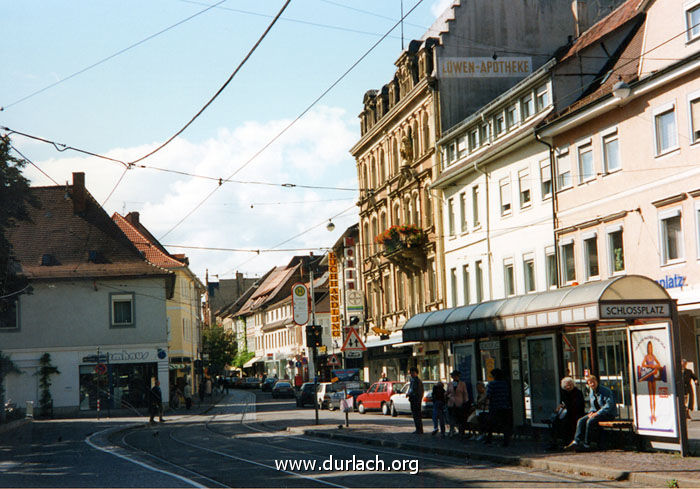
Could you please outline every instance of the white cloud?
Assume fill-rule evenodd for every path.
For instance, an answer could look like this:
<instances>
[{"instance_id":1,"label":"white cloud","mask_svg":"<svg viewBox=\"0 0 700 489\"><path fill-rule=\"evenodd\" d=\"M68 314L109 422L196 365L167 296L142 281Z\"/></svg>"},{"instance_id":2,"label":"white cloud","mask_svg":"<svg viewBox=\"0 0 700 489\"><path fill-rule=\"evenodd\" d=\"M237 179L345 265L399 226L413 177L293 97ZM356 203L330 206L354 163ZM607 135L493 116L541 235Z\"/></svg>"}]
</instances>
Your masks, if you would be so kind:
<instances>
[{"instance_id":1,"label":"white cloud","mask_svg":"<svg viewBox=\"0 0 700 489\"><path fill-rule=\"evenodd\" d=\"M450 6L451 6L454 0L435 0L430 8L431 13L437 18Z\"/></svg>"},{"instance_id":2,"label":"white cloud","mask_svg":"<svg viewBox=\"0 0 700 489\"><path fill-rule=\"evenodd\" d=\"M162 239L161 243L223 248L249 248L265 250L314 226L313 230L285 244L280 248L314 248L331 246L347 227L357 221L356 192L231 183L225 183L191 216ZM320 107L308 114L233 178L238 180L301 184L306 185L357 188L355 163L348 151L359 135L355 123L341 108ZM144 225L159 239L219 185L214 181L140 168L130 169L104 208L109 213L139 211ZM148 166L225 178L242 165L287 124L288 119L264 122L250 121L234 128L222 128L210 139L196 143L180 138L142 163ZM186 253L190 258L190 267L203 279L205 269L226 279L236 270L246 273L262 274L273 266L286 264L293 254L307 254L308 251L258 254L205 251L168 247L171 253ZM87 188L99 202L103 202L123 172L123 166L94 158L70 157L36 162L40 167L60 183L71 180L71 172L85 171ZM107 156L130 161L154 149L154 145L112 149ZM32 167L27 167L26 173L34 185L54 185ZM349 208L350 212L335 220L336 230L330 234L326 229L327 219ZM263 205L274 202L295 202L281 205Z\"/></svg>"}]
</instances>

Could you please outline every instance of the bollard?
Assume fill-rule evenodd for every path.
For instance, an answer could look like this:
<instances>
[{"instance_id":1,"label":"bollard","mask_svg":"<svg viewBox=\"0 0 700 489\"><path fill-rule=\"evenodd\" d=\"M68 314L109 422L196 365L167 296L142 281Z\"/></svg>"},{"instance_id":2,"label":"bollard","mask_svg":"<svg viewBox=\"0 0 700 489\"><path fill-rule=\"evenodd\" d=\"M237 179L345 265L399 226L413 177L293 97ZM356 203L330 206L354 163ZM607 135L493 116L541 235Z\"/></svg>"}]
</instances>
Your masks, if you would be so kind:
<instances>
[{"instance_id":1,"label":"bollard","mask_svg":"<svg viewBox=\"0 0 700 489\"><path fill-rule=\"evenodd\" d=\"M34 402L32 401L26 401L26 418L33 418Z\"/></svg>"},{"instance_id":2,"label":"bollard","mask_svg":"<svg viewBox=\"0 0 700 489\"><path fill-rule=\"evenodd\" d=\"M100 417L100 399L98 399L97 402L97 418L99 421Z\"/></svg>"}]
</instances>

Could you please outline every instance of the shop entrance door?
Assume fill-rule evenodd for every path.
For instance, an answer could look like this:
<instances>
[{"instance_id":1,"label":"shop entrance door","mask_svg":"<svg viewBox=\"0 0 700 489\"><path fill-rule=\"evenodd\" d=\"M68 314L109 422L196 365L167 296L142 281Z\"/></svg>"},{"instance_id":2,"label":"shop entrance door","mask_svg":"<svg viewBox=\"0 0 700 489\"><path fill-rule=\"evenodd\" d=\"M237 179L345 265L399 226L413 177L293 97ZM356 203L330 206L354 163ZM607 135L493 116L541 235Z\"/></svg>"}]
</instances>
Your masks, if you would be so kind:
<instances>
[{"instance_id":1,"label":"shop entrance door","mask_svg":"<svg viewBox=\"0 0 700 489\"><path fill-rule=\"evenodd\" d=\"M528 357L529 381L525 395L530 397L531 421L533 426L547 426L546 422L550 419L552 412L559 402L559 376L557 363L555 359L555 351L554 335L526 337Z\"/></svg>"}]
</instances>

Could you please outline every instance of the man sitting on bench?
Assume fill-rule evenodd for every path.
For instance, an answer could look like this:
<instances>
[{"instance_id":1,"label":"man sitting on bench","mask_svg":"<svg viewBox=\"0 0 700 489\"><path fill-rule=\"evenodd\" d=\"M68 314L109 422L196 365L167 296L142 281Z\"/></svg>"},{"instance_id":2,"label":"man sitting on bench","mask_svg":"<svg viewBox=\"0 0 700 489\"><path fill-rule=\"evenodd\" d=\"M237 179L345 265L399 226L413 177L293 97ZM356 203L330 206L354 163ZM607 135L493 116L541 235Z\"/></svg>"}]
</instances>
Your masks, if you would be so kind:
<instances>
[{"instance_id":1,"label":"man sitting on bench","mask_svg":"<svg viewBox=\"0 0 700 489\"><path fill-rule=\"evenodd\" d=\"M614 420L617 416L617 406L613 394L611 390L599 384L597 377L593 375L589 375L586 379L589 390L589 398L590 406L589 413L579 419L577 423L575 438L566 448L568 450L585 451L590 449L590 443L593 431L597 429L600 422Z\"/></svg>"}]
</instances>

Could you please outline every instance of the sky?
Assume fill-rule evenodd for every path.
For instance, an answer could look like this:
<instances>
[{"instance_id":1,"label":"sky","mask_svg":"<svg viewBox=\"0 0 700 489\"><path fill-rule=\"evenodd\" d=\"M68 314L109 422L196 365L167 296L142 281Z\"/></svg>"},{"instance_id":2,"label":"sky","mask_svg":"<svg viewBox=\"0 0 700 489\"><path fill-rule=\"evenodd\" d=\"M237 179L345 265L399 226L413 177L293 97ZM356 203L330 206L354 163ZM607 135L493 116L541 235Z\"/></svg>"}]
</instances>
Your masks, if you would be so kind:
<instances>
[{"instance_id":1,"label":"sky","mask_svg":"<svg viewBox=\"0 0 700 489\"><path fill-rule=\"evenodd\" d=\"M211 281L233 278L237 271L249 276L261 275L274 266L285 265L294 254L321 253L357 221L358 176L349 149L360 138L358 117L365 91L379 88L393 77L401 49L401 27L395 29L312 108L275 141L269 144L400 20L401 0L292 0L281 17L225 89L189 127L164 148L140 163L149 168L131 167L65 149L17 134L10 134L13 147L36 166L28 165L24 172L34 186L65 184L74 172L85 172L87 188L108 213L139 211L142 223L173 253L187 253L191 268L203 281L207 270ZM120 0L71 0L0 0L3 68L0 72L0 125L15 131L123 161L133 161L149 153L180 130L223 85L282 7L284 0ZM404 41L421 37L452 0L403 0L404 13L417 6L404 20ZM218 183L233 174L235 182ZM330 218L336 230L326 230Z\"/></svg>"}]
</instances>

